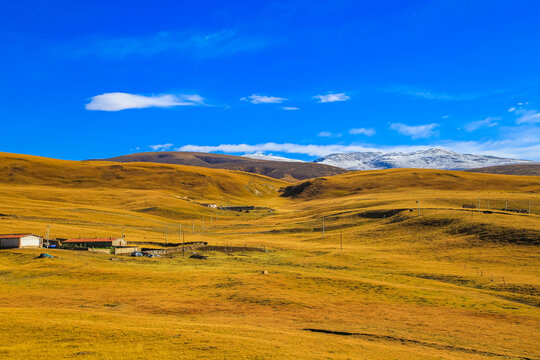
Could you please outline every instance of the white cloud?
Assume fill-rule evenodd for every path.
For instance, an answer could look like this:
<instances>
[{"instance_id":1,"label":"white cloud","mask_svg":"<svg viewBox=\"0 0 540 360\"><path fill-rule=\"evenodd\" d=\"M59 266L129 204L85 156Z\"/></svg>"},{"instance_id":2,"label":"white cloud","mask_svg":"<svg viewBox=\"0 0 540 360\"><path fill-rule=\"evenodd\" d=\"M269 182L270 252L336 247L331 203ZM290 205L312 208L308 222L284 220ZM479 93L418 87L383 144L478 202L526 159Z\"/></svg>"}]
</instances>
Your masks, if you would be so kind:
<instances>
[{"instance_id":1,"label":"white cloud","mask_svg":"<svg viewBox=\"0 0 540 360\"><path fill-rule=\"evenodd\" d=\"M519 127L510 127L501 129L504 133L504 137L498 140L491 140L482 142L472 141L446 141L442 143L442 146L458 152L467 153L488 155L511 158L540 161L540 127L521 126Z\"/></svg>"},{"instance_id":2,"label":"white cloud","mask_svg":"<svg viewBox=\"0 0 540 360\"><path fill-rule=\"evenodd\" d=\"M530 110L520 109L515 111L515 113L520 116L519 117L516 121L517 124L522 124L529 123L531 124L540 123L540 114L539 112L535 110Z\"/></svg>"},{"instance_id":3,"label":"white cloud","mask_svg":"<svg viewBox=\"0 0 540 360\"><path fill-rule=\"evenodd\" d=\"M368 136L372 136L376 133L374 129L370 128L354 128L349 130L349 133L353 135L358 135L360 134Z\"/></svg>"},{"instance_id":4,"label":"white cloud","mask_svg":"<svg viewBox=\"0 0 540 360\"><path fill-rule=\"evenodd\" d=\"M323 131L319 133L318 136L321 137L331 137L332 135L332 133L325 131Z\"/></svg>"},{"instance_id":5,"label":"white cloud","mask_svg":"<svg viewBox=\"0 0 540 360\"><path fill-rule=\"evenodd\" d=\"M245 157L260 160L270 160L274 161L291 162L304 162L304 161L297 159L293 159L284 157L276 156L272 154L254 153L252 154L245 154L241 156Z\"/></svg>"},{"instance_id":6,"label":"white cloud","mask_svg":"<svg viewBox=\"0 0 540 360\"><path fill-rule=\"evenodd\" d=\"M524 159L540 161L540 129L535 127L524 126L504 129L505 136L502 140L481 142L475 141L461 141L445 140L424 145L376 146L367 146L359 144L344 145L338 144L329 145L282 143L276 143L272 142L252 145L248 144L224 144L213 146L186 145L175 150L182 151L238 153L251 154L255 153L278 152L292 154L302 154L315 157L320 157L331 154L338 153L363 152L409 152L437 147L463 153L482 155L490 155L503 157Z\"/></svg>"},{"instance_id":7,"label":"white cloud","mask_svg":"<svg viewBox=\"0 0 540 360\"><path fill-rule=\"evenodd\" d=\"M516 107L512 107L508 109L508 112L514 112L516 109Z\"/></svg>"},{"instance_id":8,"label":"white cloud","mask_svg":"<svg viewBox=\"0 0 540 360\"><path fill-rule=\"evenodd\" d=\"M466 131L471 132L483 127L492 127L498 125L497 120L498 120L502 119L499 117L489 117L483 120L475 121L466 124L464 127Z\"/></svg>"},{"instance_id":9,"label":"white cloud","mask_svg":"<svg viewBox=\"0 0 540 360\"><path fill-rule=\"evenodd\" d=\"M278 97L272 96L268 96L262 95L254 94L246 98L246 97L241 98L240 100L245 101L249 101L254 104L269 103L283 103L281 102L288 100L285 98Z\"/></svg>"},{"instance_id":10,"label":"white cloud","mask_svg":"<svg viewBox=\"0 0 540 360\"><path fill-rule=\"evenodd\" d=\"M350 99L351 98L344 93L335 93L337 94L317 95L313 97L317 99L318 99L320 103L324 103L339 102L346 101Z\"/></svg>"},{"instance_id":11,"label":"white cloud","mask_svg":"<svg viewBox=\"0 0 540 360\"><path fill-rule=\"evenodd\" d=\"M167 94L146 96L142 95L116 92L117 93L106 93L92 97L90 103L86 104L86 110L117 111L128 109L137 109L154 107L158 107L162 108L178 106L195 106L204 104L204 99L198 95L177 95Z\"/></svg>"},{"instance_id":12,"label":"white cloud","mask_svg":"<svg viewBox=\"0 0 540 360\"><path fill-rule=\"evenodd\" d=\"M433 130L439 125L435 123L430 124L415 126L411 126L400 123L391 123L390 128L397 131L403 135L410 136L412 139L427 138L434 136L437 133Z\"/></svg>"},{"instance_id":13,"label":"white cloud","mask_svg":"<svg viewBox=\"0 0 540 360\"><path fill-rule=\"evenodd\" d=\"M298 110L301 108L295 107L281 107L281 109L288 111L293 111Z\"/></svg>"},{"instance_id":14,"label":"white cloud","mask_svg":"<svg viewBox=\"0 0 540 360\"><path fill-rule=\"evenodd\" d=\"M282 143L282 144L270 142L266 143L253 145L245 144L223 144L215 146L186 145L176 149L180 151L207 152L243 153L254 153L277 152L299 154L306 154L312 156L323 156L333 153L342 152L365 151L369 151L372 149L364 146L342 145L304 145L289 143Z\"/></svg>"},{"instance_id":15,"label":"white cloud","mask_svg":"<svg viewBox=\"0 0 540 360\"><path fill-rule=\"evenodd\" d=\"M444 119L450 118L450 115L445 115L443 116L440 117Z\"/></svg>"},{"instance_id":16,"label":"white cloud","mask_svg":"<svg viewBox=\"0 0 540 360\"><path fill-rule=\"evenodd\" d=\"M154 151L164 151L169 149L174 145L171 143L165 143L167 144L162 144L152 145L148 146Z\"/></svg>"}]
</instances>

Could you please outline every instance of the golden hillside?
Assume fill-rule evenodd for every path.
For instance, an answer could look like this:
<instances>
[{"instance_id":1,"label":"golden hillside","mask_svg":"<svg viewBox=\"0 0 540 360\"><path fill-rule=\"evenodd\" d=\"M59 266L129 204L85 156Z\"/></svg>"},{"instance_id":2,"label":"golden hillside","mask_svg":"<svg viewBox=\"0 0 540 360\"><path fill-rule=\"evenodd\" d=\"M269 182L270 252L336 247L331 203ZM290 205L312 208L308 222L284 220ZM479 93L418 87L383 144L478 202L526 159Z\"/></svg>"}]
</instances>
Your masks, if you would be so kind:
<instances>
[{"instance_id":1,"label":"golden hillside","mask_svg":"<svg viewBox=\"0 0 540 360\"><path fill-rule=\"evenodd\" d=\"M0 233L31 232L44 235L48 224L52 235L61 238L81 236L120 236L123 228L129 242L145 241L164 242L167 225L167 241L178 243L180 224L186 241L207 241L212 245L237 247L235 252L210 251L208 260L191 259L179 252L159 258L118 257L82 251L47 250L55 259L34 259L39 251L17 249L0 251L0 333L4 335L0 348L1 359L40 359L45 351L50 358L82 359L169 358L204 359L226 358L237 359L497 359L534 359L540 352L540 257L540 191L539 178L411 169L358 172L293 184L294 196L286 197L278 190L291 183L235 171L157 164L62 161L22 155L2 154L0 161ZM257 206L258 210L247 212L219 211L198 204L215 202ZM531 214L510 211L527 207L530 201ZM245 247L266 248L268 252L241 250ZM480 201L481 209L462 208Z\"/></svg>"},{"instance_id":2,"label":"golden hillside","mask_svg":"<svg viewBox=\"0 0 540 360\"><path fill-rule=\"evenodd\" d=\"M458 171L435 170L429 169L388 169L390 170L361 171L325 178L319 178L290 186L286 189L285 196L308 198L317 197L330 197L369 193L392 192L397 190L416 189L451 191L497 191L531 193L540 193L540 176L499 176L488 174L481 174Z\"/></svg>"},{"instance_id":3,"label":"golden hillside","mask_svg":"<svg viewBox=\"0 0 540 360\"><path fill-rule=\"evenodd\" d=\"M121 165L117 163L102 161L67 161L24 155L0 153L0 183L15 185L32 185L87 189L94 188L128 189L149 190L155 189L164 190L172 190L179 194L218 199L223 199L234 197L244 199L265 197L275 195L277 189L285 184L284 182L258 175L236 171L202 168L190 166L147 163L129 163Z\"/></svg>"}]
</instances>

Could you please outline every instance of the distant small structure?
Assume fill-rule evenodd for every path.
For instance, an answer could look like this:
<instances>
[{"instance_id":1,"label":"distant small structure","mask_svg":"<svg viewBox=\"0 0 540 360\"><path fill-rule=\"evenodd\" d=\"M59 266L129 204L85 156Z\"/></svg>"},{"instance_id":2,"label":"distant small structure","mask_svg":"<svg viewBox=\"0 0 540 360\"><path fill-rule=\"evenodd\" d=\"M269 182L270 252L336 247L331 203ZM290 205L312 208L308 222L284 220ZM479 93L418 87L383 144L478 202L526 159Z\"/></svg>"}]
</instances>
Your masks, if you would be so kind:
<instances>
[{"instance_id":1,"label":"distant small structure","mask_svg":"<svg viewBox=\"0 0 540 360\"><path fill-rule=\"evenodd\" d=\"M38 248L42 246L42 237L29 233L24 234L8 234L0 235L0 249L15 248Z\"/></svg>"},{"instance_id":2,"label":"distant small structure","mask_svg":"<svg viewBox=\"0 0 540 360\"><path fill-rule=\"evenodd\" d=\"M203 203L200 205L210 208L217 209L218 207L218 205L214 203Z\"/></svg>"},{"instance_id":3,"label":"distant small structure","mask_svg":"<svg viewBox=\"0 0 540 360\"><path fill-rule=\"evenodd\" d=\"M125 239L120 237L116 238L111 237L109 238L74 238L63 241L62 240L62 244L66 245L92 248L93 247L99 248L127 246L127 243Z\"/></svg>"}]
</instances>

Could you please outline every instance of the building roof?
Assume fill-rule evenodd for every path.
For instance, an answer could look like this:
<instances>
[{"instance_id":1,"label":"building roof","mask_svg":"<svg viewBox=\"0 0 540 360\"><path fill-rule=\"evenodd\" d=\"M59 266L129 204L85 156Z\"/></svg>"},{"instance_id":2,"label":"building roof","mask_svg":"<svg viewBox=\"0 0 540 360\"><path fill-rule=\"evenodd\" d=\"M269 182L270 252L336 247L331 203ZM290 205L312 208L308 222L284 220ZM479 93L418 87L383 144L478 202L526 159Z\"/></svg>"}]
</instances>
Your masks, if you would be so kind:
<instances>
[{"instance_id":1,"label":"building roof","mask_svg":"<svg viewBox=\"0 0 540 360\"><path fill-rule=\"evenodd\" d=\"M0 238L4 239L11 238L19 238L27 236L37 236L30 233L26 233L24 234L0 234Z\"/></svg>"},{"instance_id":2,"label":"building roof","mask_svg":"<svg viewBox=\"0 0 540 360\"><path fill-rule=\"evenodd\" d=\"M121 237L117 237L113 238L114 237L111 237L107 238L72 238L67 240L61 241L64 243L73 243L92 242L111 242L115 240L122 239Z\"/></svg>"}]
</instances>

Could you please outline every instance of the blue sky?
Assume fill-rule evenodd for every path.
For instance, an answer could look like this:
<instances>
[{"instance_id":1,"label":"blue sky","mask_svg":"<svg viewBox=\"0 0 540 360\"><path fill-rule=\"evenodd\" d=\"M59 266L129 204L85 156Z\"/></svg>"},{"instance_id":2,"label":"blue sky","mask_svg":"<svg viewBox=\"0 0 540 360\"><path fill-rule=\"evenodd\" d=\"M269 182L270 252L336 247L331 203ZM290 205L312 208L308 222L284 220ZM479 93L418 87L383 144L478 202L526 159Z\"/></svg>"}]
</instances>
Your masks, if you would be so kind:
<instances>
[{"instance_id":1,"label":"blue sky","mask_svg":"<svg viewBox=\"0 0 540 360\"><path fill-rule=\"evenodd\" d=\"M143 151L178 150L223 152L237 155L257 153L307 160L337 152L364 151L409 151L436 146L467 153L487 154L540 160L540 4L535 1L343 1L138 1L5 1L0 3L0 122L2 137L0 151L22 153L66 159L102 158Z\"/></svg>"}]
</instances>

